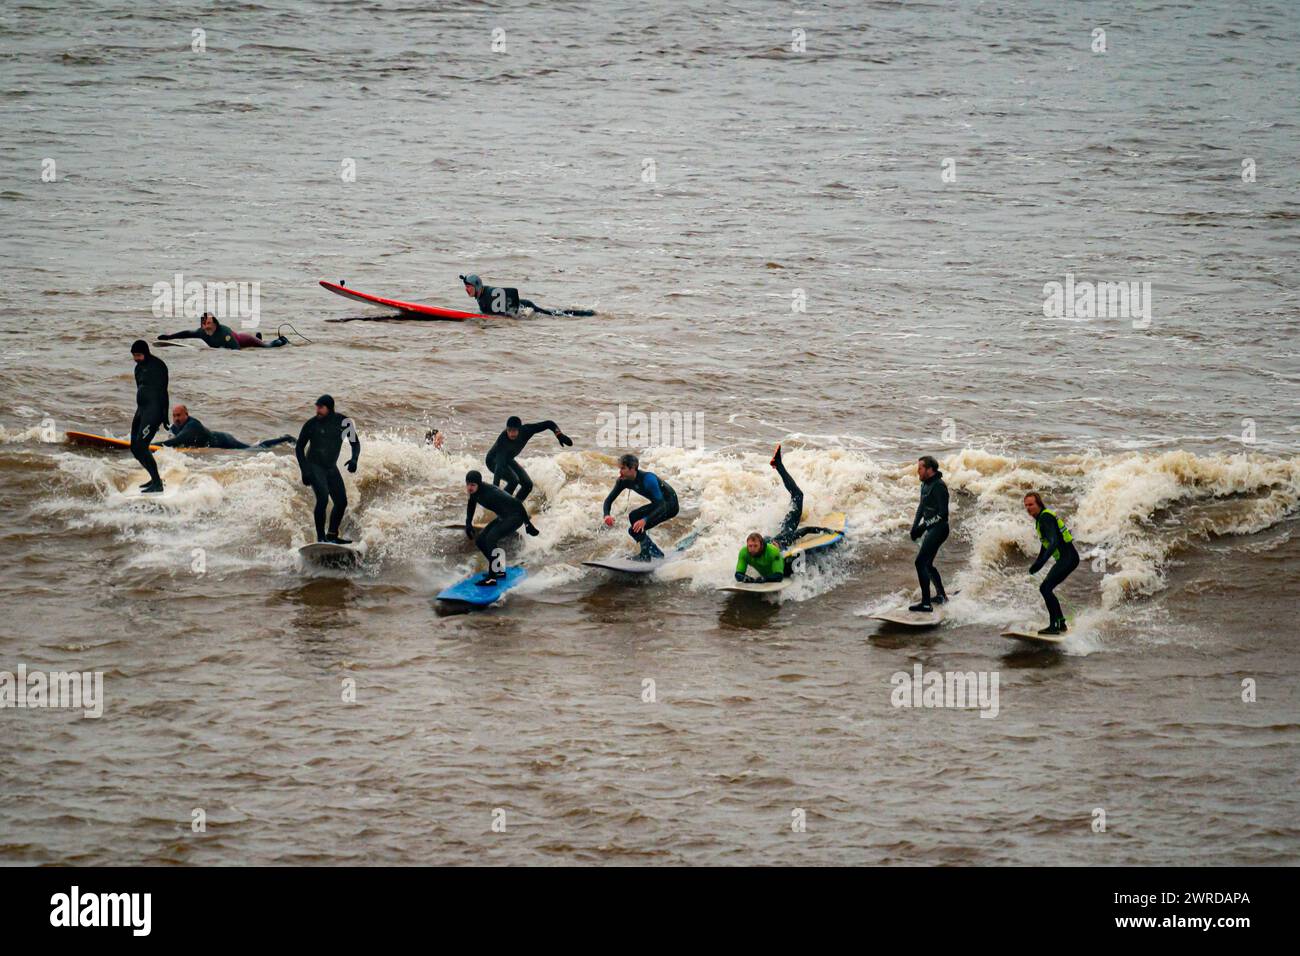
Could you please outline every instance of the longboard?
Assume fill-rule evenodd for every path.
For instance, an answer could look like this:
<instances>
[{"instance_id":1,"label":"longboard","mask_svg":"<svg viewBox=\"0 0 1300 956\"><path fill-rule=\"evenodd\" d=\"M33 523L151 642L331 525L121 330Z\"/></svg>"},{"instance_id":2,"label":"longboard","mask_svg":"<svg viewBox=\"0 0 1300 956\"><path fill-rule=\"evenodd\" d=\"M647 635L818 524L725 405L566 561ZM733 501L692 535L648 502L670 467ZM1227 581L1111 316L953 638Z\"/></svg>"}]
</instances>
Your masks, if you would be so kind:
<instances>
[{"instance_id":1,"label":"longboard","mask_svg":"<svg viewBox=\"0 0 1300 956\"><path fill-rule=\"evenodd\" d=\"M193 349L200 347L200 344L194 341L172 340L158 340L150 344L154 347L184 348ZM208 347L204 344L202 347Z\"/></svg>"},{"instance_id":2,"label":"longboard","mask_svg":"<svg viewBox=\"0 0 1300 956\"><path fill-rule=\"evenodd\" d=\"M506 567L503 577L493 586L481 586L477 583L485 577L487 571L477 572L437 594L437 600L479 607L485 607L496 602L509 590L519 584L527 575L527 570L520 566Z\"/></svg>"},{"instance_id":3,"label":"longboard","mask_svg":"<svg viewBox=\"0 0 1300 956\"><path fill-rule=\"evenodd\" d=\"M643 575L652 573L662 567L683 557L686 550L708 529L706 528L691 533L677 543L661 558L647 560L636 557L614 557L582 562L583 566L594 567L634 575Z\"/></svg>"},{"instance_id":4,"label":"longboard","mask_svg":"<svg viewBox=\"0 0 1300 956\"><path fill-rule=\"evenodd\" d=\"M808 535L799 539L789 548L782 553L787 562L796 558L801 554L808 555L819 553L841 542L845 538L846 518L845 513L832 513L816 523L820 527L831 529L831 533ZM789 574L780 582L766 582L756 581L734 582L717 588L718 591L746 593L774 593L782 591L792 583Z\"/></svg>"},{"instance_id":5,"label":"longboard","mask_svg":"<svg viewBox=\"0 0 1300 956\"><path fill-rule=\"evenodd\" d=\"M929 613L909 611L906 606L899 607L868 615L868 618L902 626L915 627L931 627L936 626L943 621L943 606L938 605Z\"/></svg>"},{"instance_id":6,"label":"longboard","mask_svg":"<svg viewBox=\"0 0 1300 956\"><path fill-rule=\"evenodd\" d=\"M65 433L68 443L107 449L129 449L131 441L75 431L69 431ZM161 450L162 446L155 444L150 444L150 451L155 452Z\"/></svg>"},{"instance_id":7,"label":"longboard","mask_svg":"<svg viewBox=\"0 0 1300 956\"><path fill-rule=\"evenodd\" d=\"M1002 637L1018 640L1040 647L1056 647L1065 643L1065 635L1045 635L1039 634L1034 631L1010 629L1001 633Z\"/></svg>"},{"instance_id":8,"label":"longboard","mask_svg":"<svg viewBox=\"0 0 1300 956\"><path fill-rule=\"evenodd\" d=\"M510 316L494 316L473 312L454 310L391 299L346 288L342 282L337 284L320 279L320 287L343 297L396 310L401 314L400 318L410 318L415 317L438 320L456 320L498 318L510 318Z\"/></svg>"},{"instance_id":9,"label":"longboard","mask_svg":"<svg viewBox=\"0 0 1300 956\"><path fill-rule=\"evenodd\" d=\"M317 542L300 547L298 552L307 560L323 566L334 567L349 567L356 564L358 557L357 549L348 546L325 542Z\"/></svg>"}]
</instances>

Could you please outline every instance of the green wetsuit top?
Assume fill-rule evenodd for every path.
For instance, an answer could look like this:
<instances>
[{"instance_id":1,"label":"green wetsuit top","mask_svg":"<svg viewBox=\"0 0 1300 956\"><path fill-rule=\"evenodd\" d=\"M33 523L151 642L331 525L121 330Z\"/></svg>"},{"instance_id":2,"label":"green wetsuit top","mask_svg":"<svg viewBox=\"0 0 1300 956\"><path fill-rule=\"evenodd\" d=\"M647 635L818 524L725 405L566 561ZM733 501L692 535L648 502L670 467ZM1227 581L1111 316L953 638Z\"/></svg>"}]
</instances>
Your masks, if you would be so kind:
<instances>
[{"instance_id":1,"label":"green wetsuit top","mask_svg":"<svg viewBox=\"0 0 1300 956\"><path fill-rule=\"evenodd\" d=\"M736 569L737 576L743 576L748 568L752 567L760 573L765 581L769 580L782 581L785 568L785 560L779 547L768 540L763 551L756 557L751 556L746 545L741 547L739 554Z\"/></svg>"}]
</instances>

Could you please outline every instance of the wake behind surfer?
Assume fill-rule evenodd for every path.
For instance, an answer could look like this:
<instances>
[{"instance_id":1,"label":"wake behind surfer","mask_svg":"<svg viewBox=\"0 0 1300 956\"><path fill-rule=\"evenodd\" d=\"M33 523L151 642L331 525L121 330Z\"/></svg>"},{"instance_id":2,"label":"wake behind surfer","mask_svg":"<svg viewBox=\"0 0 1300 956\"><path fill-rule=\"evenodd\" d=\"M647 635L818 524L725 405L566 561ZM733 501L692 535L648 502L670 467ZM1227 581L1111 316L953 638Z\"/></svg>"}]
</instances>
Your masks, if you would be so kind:
<instances>
[{"instance_id":1,"label":"wake behind surfer","mask_svg":"<svg viewBox=\"0 0 1300 956\"><path fill-rule=\"evenodd\" d=\"M664 554L649 536L648 530L675 517L679 511L678 499L674 490L654 473L639 469L639 459L634 454L624 454L619 460L619 477L603 504L603 522L608 527L613 527L614 520L610 513L612 504L623 491L629 489L647 499L649 503L634 509L629 514L629 534L640 546L640 559L645 560L663 558Z\"/></svg>"},{"instance_id":2,"label":"wake behind surfer","mask_svg":"<svg viewBox=\"0 0 1300 956\"><path fill-rule=\"evenodd\" d=\"M541 307L529 300L519 298L518 288L486 286L477 274L460 275L466 294L475 299L480 313L484 315L500 315L517 316L521 308L527 308L537 313L554 316L586 317L595 315L595 311L578 309L552 310Z\"/></svg>"},{"instance_id":3,"label":"wake behind surfer","mask_svg":"<svg viewBox=\"0 0 1300 956\"><path fill-rule=\"evenodd\" d=\"M344 481L337 464L342 444L345 439L351 444L351 457L346 466L349 472L356 473L361 447L353 420L335 411L335 400L327 393L316 400L315 415L304 424L296 443L295 454L302 473L302 483L312 488L315 496L314 518L317 541L336 544L351 544L350 540L338 537L339 528L348 503ZM325 525L327 505L331 500L334 504L329 515L328 534Z\"/></svg>"},{"instance_id":4,"label":"wake behind surfer","mask_svg":"<svg viewBox=\"0 0 1300 956\"><path fill-rule=\"evenodd\" d=\"M136 385L136 408L131 427L130 451L147 472L150 480L140 486L142 492L151 494L162 492L164 488L150 445L159 428L167 422L169 399L168 395L169 373L165 362L150 353L149 345L143 340L136 340L130 348L135 363L134 374Z\"/></svg>"},{"instance_id":5,"label":"wake behind surfer","mask_svg":"<svg viewBox=\"0 0 1300 956\"><path fill-rule=\"evenodd\" d=\"M506 426L484 458L492 474L494 485L499 486L504 481L506 494L515 494L518 500L524 501L533 489L534 485L528 474L516 459L533 436L543 431L553 431L561 446L572 447L573 441L563 433L555 422L550 420L534 423L524 424L518 416L511 416L507 421Z\"/></svg>"},{"instance_id":6,"label":"wake behind surfer","mask_svg":"<svg viewBox=\"0 0 1300 956\"><path fill-rule=\"evenodd\" d=\"M940 547L949 536L948 510L949 494L936 459L928 455L918 459L917 474L921 481L920 499L909 534L913 541L921 540L915 562L921 593L920 602L909 606L908 611L927 613L932 612L931 587L932 582L936 593L932 603L944 604L947 599L941 577L934 565L934 560Z\"/></svg>"},{"instance_id":7,"label":"wake behind surfer","mask_svg":"<svg viewBox=\"0 0 1300 956\"><path fill-rule=\"evenodd\" d=\"M499 542L523 526L531 537L538 535L539 531L532 523L524 506L520 500L493 485L484 484L480 471L470 470L465 477L467 500L464 533L478 548L487 560L488 569L477 584L481 586L493 586L504 576L505 568L504 559L498 548ZM476 537L472 520L479 505L497 515Z\"/></svg>"},{"instance_id":8,"label":"wake behind surfer","mask_svg":"<svg viewBox=\"0 0 1300 956\"><path fill-rule=\"evenodd\" d=\"M1059 600L1053 592L1079 565L1080 558L1071 533L1062 519L1044 505L1041 495L1035 491L1024 495L1023 503L1025 510L1035 521L1036 529L1041 545L1039 554L1029 570L1030 575L1037 573L1051 557L1056 562L1038 587L1049 614L1049 626L1037 632L1043 635L1054 635L1066 632L1068 628Z\"/></svg>"},{"instance_id":9,"label":"wake behind surfer","mask_svg":"<svg viewBox=\"0 0 1300 956\"><path fill-rule=\"evenodd\" d=\"M172 411L172 423L169 427L173 437L161 443L165 447L233 449L267 448L294 441L292 435L285 435L251 445L244 443L228 433L206 428L200 420L190 415L185 404L177 404Z\"/></svg>"},{"instance_id":10,"label":"wake behind surfer","mask_svg":"<svg viewBox=\"0 0 1300 956\"><path fill-rule=\"evenodd\" d=\"M258 334L235 331L223 324L219 323L213 313L205 313L201 316L199 327L174 333L161 334L157 337L161 341L196 338L201 340L210 347L237 350L244 348L263 348L280 347L288 344L288 338L282 335L269 342L263 341Z\"/></svg>"},{"instance_id":11,"label":"wake behind surfer","mask_svg":"<svg viewBox=\"0 0 1300 956\"><path fill-rule=\"evenodd\" d=\"M781 449L779 443L769 465L777 471L790 498L790 504L777 533L768 539L756 531L749 534L744 547L739 552L735 575L736 582L746 581L748 570L752 567L764 582L781 582L785 576L785 552L801 537L812 534L838 533L831 529L813 526L800 526L804 497L802 491L784 466Z\"/></svg>"}]
</instances>

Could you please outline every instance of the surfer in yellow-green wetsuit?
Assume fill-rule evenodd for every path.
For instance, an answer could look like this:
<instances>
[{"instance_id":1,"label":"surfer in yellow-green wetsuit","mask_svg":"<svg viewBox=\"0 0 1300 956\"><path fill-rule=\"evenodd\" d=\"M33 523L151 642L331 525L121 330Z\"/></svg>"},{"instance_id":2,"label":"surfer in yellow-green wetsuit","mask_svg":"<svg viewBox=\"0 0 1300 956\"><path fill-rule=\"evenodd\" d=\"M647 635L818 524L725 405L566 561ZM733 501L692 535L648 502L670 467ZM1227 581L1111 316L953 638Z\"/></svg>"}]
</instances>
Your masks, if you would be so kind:
<instances>
[{"instance_id":1,"label":"surfer in yellow-green wetsuit","mask_svg":"<svg viewBox=\"0 0 1300 956\"><path fill-rule=\"evenodd\" d=\"M1029 572L1032 576L1045 565L1049 558L1055 559L1055 563L1038 588L1047 607L1050 619L1049 627L1037 631L1043 635L1055 635L1067 632L1067 625L1059 600L1053 592L1079 565L1080 558L1071 533L1062 520L1052 511L1044 506L1041 495L1035 491L1024 495L1023 503L1026 511L1035 521L1037 533L1041 544L1040 551Z\"/></svg>"},{"instance_id":2,"label":"surfer in yellow-green wetsuit","mask_svg":"<svg viewBox=\"0 0 1300 956\"><path fill-rule=\"evenodd\" d=\"M739 552L735 575L736 581L745 581L751 568L758 573L764 582L781 582L786 574L784 553L798 538L812 534L837 533L833 529L799 525L803 510L803 493L784 466L779 443L770 464L778 473L791 500L778 532L769 539L758 532L753 532L747 537L745 546Z\"/></svg>"}]
</instances>

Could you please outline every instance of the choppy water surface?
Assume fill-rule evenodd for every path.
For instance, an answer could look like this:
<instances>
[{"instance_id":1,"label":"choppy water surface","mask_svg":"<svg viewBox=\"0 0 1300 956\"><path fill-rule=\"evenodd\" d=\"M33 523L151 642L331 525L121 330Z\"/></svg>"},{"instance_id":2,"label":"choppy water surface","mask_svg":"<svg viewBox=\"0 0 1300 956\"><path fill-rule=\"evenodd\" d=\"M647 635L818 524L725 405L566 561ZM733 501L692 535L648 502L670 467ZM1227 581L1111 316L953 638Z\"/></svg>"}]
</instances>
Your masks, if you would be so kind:
<instances>
[{"instance_id":1,"label":"choppy water surface","mask_svg":"<svg viewBox=\"0 0 1300 956\"><path fill-rule=\"evenodd\" d=\"M447 7L360 2L207 5L9 4L0 13L4 239L0 249L1 669L102 670L105 715L4 709L0 861L101 863L1297 863L1296 576L1300 441L1296 423L1298 9L1292 4L885 4L614 3ZM364 445L349 524L367 554L356 575L310 571L295 555L310 534L310 501L288 453L163 452L158 460L174 496L148 505L124 497L143 476L129 457L67 446L65 429L125 436L133 407L129 341L192 324L151 314L154 283L186 280L259 282L262 330L290 322L312 342L267 353L166 349L173 395L207 424L252 440L298 430L322 390L357 420ZM563 451L545 434L526 450L540 535L515 547L531 577L499 607L476 615L440 615L431 596L470 571L475 552L448 524L463 516L462 479L513 414L558 420L578 444ZM846 511L850 541L777 602L719 593L748 530L773 530L785 506L767 458L778 440L815 516ZM647 583L619 581L580 562L628 547L597 520L624 443L676 487L684 509L660 540L702 532L686 558ZM866 616L909 596L916 455L938 454L954 496L954 531L940 563L958 598L933 632L884 631ZM1044 616L1028 565L1036 544L1018 498L1033 487L1066 516L1089 557L1062 592L1076 621L1064 654L1028 654L998 632ZM381 313L321 291L319 277L395 298L465 308L456 275L469 270L546 305L598 308L598 318L457 323L327 322ZM922 670L997 674L999 711L894 708L891 676ZM1150 318L1045 318L1044 284L1150 282ZM699 418L698 443L600 433L620 406ZM440 452L421 440L431 424L449 435Z\"/></svg>"}]
</instances>

